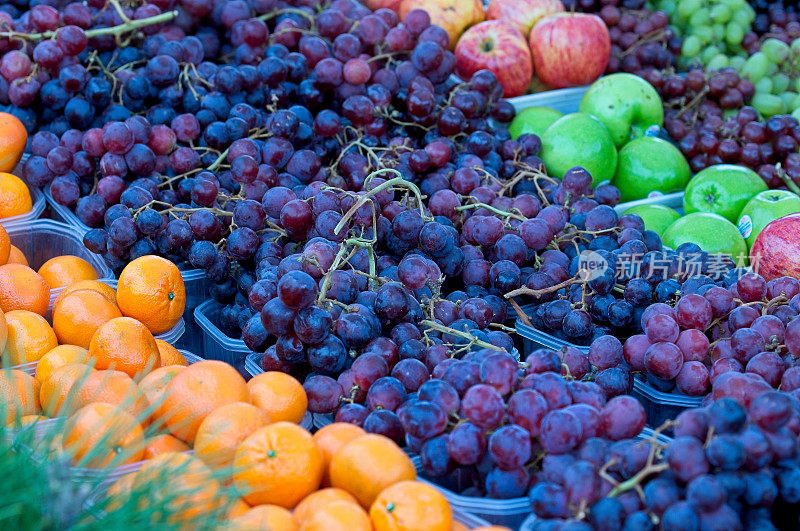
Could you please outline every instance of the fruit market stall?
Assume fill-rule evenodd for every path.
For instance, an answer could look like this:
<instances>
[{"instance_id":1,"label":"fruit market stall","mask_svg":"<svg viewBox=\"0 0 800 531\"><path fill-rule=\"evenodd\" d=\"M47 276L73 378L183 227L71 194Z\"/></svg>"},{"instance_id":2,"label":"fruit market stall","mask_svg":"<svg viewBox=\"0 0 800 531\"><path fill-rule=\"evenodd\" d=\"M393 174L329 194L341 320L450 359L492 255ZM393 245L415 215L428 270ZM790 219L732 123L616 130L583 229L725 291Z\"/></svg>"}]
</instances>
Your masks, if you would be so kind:
<instances>
[{"instance_id":1,"label":"fruit market stall","mask_svg":"<svg viewBox=\"0 0 800 531\"><path fill-rule=\"evenodd\" d=\"M0 410L0 475L6 480L0 522L7 529L194 528L300 531L698 530L793 529L800 525L800 87L797 82L800 24L795 3L760 0L159 0L13 0L0 5Z\"/></svg>"}]
</instances>

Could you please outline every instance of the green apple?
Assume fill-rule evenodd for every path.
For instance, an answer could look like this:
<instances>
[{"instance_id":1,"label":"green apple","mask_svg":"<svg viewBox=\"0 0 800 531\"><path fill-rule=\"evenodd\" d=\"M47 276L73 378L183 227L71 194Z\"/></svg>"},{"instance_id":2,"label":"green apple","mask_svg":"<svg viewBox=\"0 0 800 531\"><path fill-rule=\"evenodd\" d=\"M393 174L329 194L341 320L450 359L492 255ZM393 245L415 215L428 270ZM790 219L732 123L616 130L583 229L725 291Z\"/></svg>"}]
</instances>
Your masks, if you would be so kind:
<instances>
[{"instance_id":1,"label":"green apple","mask_svg":"<svg viewBox=\"0 0 800 531\"><path fill-rule=\"evenodd\" d=\"M759 193L746 204L741 213L738 224L739 231L746 240L748 247L752 246L755 239L767 224L774 220L789 214L800 212L800 197L796 194L787 190L768 190Z\"/></svg>"},{"instance_id":2,"label":"green apple","mask_svg":"<svg viewBox=\"0 0 800 531\"><path fill-rule=\"evenodd\" d=\"M642 137L646 128L656 125L660 127L663 123L663 109L661 100L655 89L644 79L628 73L617 73L602 77L593 83L583 97L578 111L594 115L606 125L617 147L621 147L633 138Z\"/></svg>"},{"instance_id":3,"label":"green apple","mask_svg":"<svg viewBox=\"0 0 800 531\"><path fill-rule=\"evenodd\" d=\"M684 190L692 174L689 165L682 153L671 143L659 138L651 137L643 137L632 140L623 146L619 152L617 170L612 183L620 190L622 203L645 198L653 191L668 193Z\"/></svg>"},{"instance_id":4,"label":"green apple","mask_svg":"<svg viewBox=\"0 0 800 531\"><path fill-rule=\"evenodd\" d=\"M706 212L695 212L684 216L672 223L662 235L663 244L673 249L687 242L694 242L703 250L713 254L728 254L741 265L745 265L747 257L747 245L735 225L728 220L718 214Z\"/></svg>"},{"instance_id":5,"label":"green apple","mask_svg":"<svg viewBox=\"0 0 800 531\"><path fill-rule=\"evenodd\" d=\"M683 203L685 213L700 212L711 212L721 215L733 223L737 223L742 210L749 200L759 193L768 189L762 178L752 170L742 166L727 164L721 164L707 167L693 177L686 188Z\"/></svg>"},{"instance_id":6,"label":"green apple","mask_svg":"<svg viewBox=\"0 0 800 531\"><path fill-rule=\"evenodd\" d=\"M673 209L663 205L657 204L644 204L629 208L622 213L625 214L635 214L642 218L646 229L654 231L661 236L668 227L675 221L681 217L679 213Z\"/></svg>"},{"instance_id":7,"label":"green apple","mask_svg":"<svg viewBox=\"0 0 800 531\"><path fill-rule=\"evenodd\" d=\"M564 114L548 107L535 106L526 108L517 113L509 127L509 132L514 140L523 134L529 133L541 136L544 131Z\"/></svg>"},{"instance_id":8,"label":"green apple","mask_svg":"<svg viewBox=\"0 0 800 531\"><path fill-rule=\"evenodd\" d=\"M550 176L561 178L568 169L578 166L585 168L592 176L592 183L595 187L598 183L613 179L617 164L617 151L609 132L600 120L586 113L572 113L560 118L544 131L541 137L542 144L540 155Z\"/></svg>"}]
</instances>

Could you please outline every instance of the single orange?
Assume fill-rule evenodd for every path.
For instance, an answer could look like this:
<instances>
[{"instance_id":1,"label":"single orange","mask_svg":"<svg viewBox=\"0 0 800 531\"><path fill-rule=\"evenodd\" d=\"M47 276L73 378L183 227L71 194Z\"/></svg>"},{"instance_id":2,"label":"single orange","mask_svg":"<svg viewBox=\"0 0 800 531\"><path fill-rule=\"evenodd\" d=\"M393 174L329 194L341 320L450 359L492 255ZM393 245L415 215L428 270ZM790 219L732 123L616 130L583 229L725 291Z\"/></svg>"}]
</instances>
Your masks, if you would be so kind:
<instances>
[{"instance_id":1,"label":"single orange","mask_svg":"<svg viewBox=\"0 0 800 531\"><path fill-rule=\"evenodd\" d=\"M304 498L294 509L293 513L296 519L301 525L322 507L330 503L343 501L358 505L357 501L352 495L341 489L331 488L324 488L313 492Z\"/></svg>"},{"instance_id":2,"label":"single orange","mask_svg":"<svg viewBox=\"0 0 800 531\"><path fill-rule=\"evenodd\" d=\"M260 505L250 509L244 513L230 520L229 525L230 529L253 530L286 531L299 531L299 527L297 522L291 512L282 507L274 505Z\"/></svg>"},{"instance_id":3,"label":"single orange","mask_svg":"<svg viewBox=\"0 0 800 531\"><path fill-rule=\"evenodd\" d=\"M5 264L0 267L0 308L5 312L16 310L28 310L43 316L49 307L50 287L43 278L29 267L19 264Z\"/></svg>"},{"instance_id":4,"label":"single orange","mask_svg":"<svg viewBox=\"0 0 800 531\"><path fill-rule=\"evenodd\" d=\"M285 421L299 423L305 414L307 407L307 396L301 384L293 377L282 372L273 371L258 374L250 380L247 385L251 402L266 412L273 422Z\"/></svg>"},{"instance_id":5,"label":"single orange","mask_svg":"<svg viewBox=\"0 0 800 531\"><path fill-rule=\"evenodd\" d=\"M162 367L173 365L181 365L186 366L188 363L185 357L173 346L163 340L157 338L155 339L159 354L159 365Z\"/></svg>"},{"instance_id":6,"label":"single orange","mask_svg":"<svg viewBox=\"0 0 800 531\"><path fill-rule=\"evenodd\" d=\"M167 385L179 372L186 367L178 365L172 365L174 366L160 367L154 370L144 377L139 383L139 387L144 394L154 415L164 398L164 391Z\"/></svg>"},{"instance_id":7,"label":"single orange","mask_svg":"<svg viewBox=\"0 0 800 531\"><path fill-rule=\"evenodd\" d=\"M52 289L68 286L76 282L88 280L96 280L98 275L93 266L83 259L79 257L70 255L63 255L52 258L47 261L39 268L38 272L45 280Z\"/></svg>"},{"instance_id":8,"label":"single orange","mask_svg":"<svg viewBox=\"0 0 800 531\"><path fill-rule=\"evenodd\" d=\"M96 291L86 289L71 292L54 305L52 314L53 328L60 343L76 345L87 349L96 330L102 325L114 318L122 317L120 310L113 301Z\"/></svg>"},{"instance_id":9,"label":"single orange","mask_svg":"<svg viewBox=\"0 0 800 531\"><path fill-rule=\"evenodd\" d=\"M45 413L49 416L54 417L64 413L62 411L69 411L71 405L75 399L80 387L95 370L90 366L79 363L69 363L60 367L53 369L46 379L41 381L40 400Z\"/></svg>"},{"instance_id":10,"label":"single orange","mask_svg":"<svg viewBox=\"0 0 800 531\"><path fill-rule=\"evenodd\" d=\"M369 508L383 489L401 481L416 479L416 471L411 459L391 440L385 436L374 434L368 434L351 441L343 446L332 458L329 470L332 485L347 491L356 497L363 507Z\"/></svg>"},{"instance_id":11,"label":"single orange","mask_svg":"<svg viewBox=\"0 0 800 531\"><path fill-rule=\"evenodd\" d=\"M8 369L0 371L0 418L4 419L5 425L18 421L26 416L37 415L41 412L40 397L40 385L31 375L19 370Z\"/></svg>"},{"instance_id":12,"label":"single orange","mask_svg":"<svg viewBox=\"0 0 800 531\"><path fill-rule=\"evenodd\" d=\"M364 509L356 503L341 501L335 501L321 507L304 522L302 528L303 531L372 531L372 526L369 517Z\"/></svg>"},{"instance_id":13,"label":"single orange","mask_svg":"<svg viewBox=\"0 0 800 531\"><path fill-rule=\"evenodd\" d=\"M25 149L28 137L26 128L18 118L9 113L2 112L0 115L0 172L7 172L12 171L18 164Z\"/></svg>"},{"instance_id":14,"label":"single orange","mask_svg":"<svg viewBox=\"0 0 800 531\"><path fill-rule=\"evenodd\" d=\"M127 502L131 494L135 474L131 473L122 476L110 486L106 494L106 503L104 507L107 511L112 511L117 509Z\"/></svg>"},{"instance_id":15,"label":"single orange","mask_svg":"<svg viewBox=\"0 0 800 531\"><path fill-rule=\"evenodd\" d=\"M99 292L116 304L116 291L112 286L96 280L83 280L72 283L68 286L64 287L55 300L53 306L57 306L62 299L74 291L87 289Z\"/></svg>"},{"instance_id":16,"label":"single orange","mask_svg":"<svg viewBox=\"0 0 800 531\"><path fill-rule=\"evenodd\" d=\"M29 266L29 264L26 258L22 252L15 246L11 245L7 261L7 263L14 263Z\"/></svg>"},{"instance_id":17,"label":"single orange","mask_svg":"<svg viewBox=\"0 0 800 531\"><path fill-rule=\"evenodd\" d=\"M148 414L148 403L137 384L124 372L113 370L101 370L93 372L80 384L71 408L77 410L89 404L99 402L112 404L124 410L141 423L146 421Z\"/></svg>"},{"instance_id":18,"label":"single orange","mask_svg":"<svg viewBox=\"0 0 800 531\"><path fill-rule=\"evenodd\" d=\"M23 310L14 310L5 313L8 330L8 335L3 356L3 365L12 366L37 361L52 349L59 345L55 334L50 326L42 316L34 312Z\"/></svg>"},{"instance_id":19,"label":"single orange","mask_svg":"<svg viewBox=\"0 0 800 531\"><path fill-rule=\"evenodd\" d=\"M183 452L191 450L184 442L168 434L161 434L147 439L142 458L144 460L148 460L165 453L176 452Z\"/></svg>"},{"instance_id":20,"label":"single orange","mask_svg":"<svg viewBox=\"0 0 800 531\"><path fill-rule=\"evenodd\" d=\"M173 452L159 455L145 462L135 476L133 483L134 492L142 494L141 501L143 509L149 505L164 507L168 523L194 528L202 516L209 514L219 508L223 500L220 494L220 485L210 469L197 458L185 452Z\"/></svg>"},{"instance_id":21,"label":"single orange","mask_svg":"<svg viewBox=\"0 0 800 531\"><path fill-rule=\"evenodd\" d=\"M25 214L31 211L32 207L32 201L30 191L25 183L19 178L9 173L0 172L0 218L5 218ZM0 147L0 153L2 152Z\"/></svg>"},{"instance_id":22,"label":"single orange","mask_svg":"<svg viewBox=\"0 0 800 531\"><path fill-rule=\"evenodd\" d=\"M90 341L89 350L90 356L96 360L96 368L101 369L111 368L125 372L132 377L145 374L157 367L159 358L158 349L152 334L144 325L135 319L128 317L117 317L106 322L98 327Z\"/></svg>"},{"instance_id":23,"label":"single orange","mask_svg":"<svg viewBox=\"0 0 800 531\"><path fill-rule=\"evenodd\" d=\"M200 425L209 414L220 406L235 402L248 402L248 396L246 383L239 373L231 366L223 362L214 360L205 360L186 367L176 374L167 385L163 392L163 399L156 412L156 416L165 422L169 432L188 443L193 443Z\"/></svg>"},{"instance_id":24,"label":"single orange","mask_svg":"<svg viewBox=\"0 0 800 531\"><path fill-rule=\"evenodd\" d=\"M87 364L89 361L89 353L85 348L72 345L58 345L49 351L42 357L36 367L35 376L40 383L45 381L54 370L67 364L74 363Z\"/></svg>"},{"instance_id":25,"label":"single orange","mask_svg":"<svg viewBox=\"0 0 800 531\"><path fill-rule=\"evenodd\" d=\"M323 486L330 486L329 468L332 457L336 453L347 443L356 438L367 434L362 428L353 424L340 422L327 425L319 429L313 436L316 443L323 455L325 462L325 469L322 482Z\"/></svg>"},{"instance_id":26,"label":"single orange","mask_svg":"<svg viewBox=\"0 0 800 531\"><path fill-rule=\"evenodd\" d=\"M433 487L417 481L402 481L387 488L380 493L370 508L370 517L375 531L411 531L415 530L436 531L451 531L453 521L451 507L443 495Z\"/></svg>"},{"instance_id":27,"label":"single orange","mask_svg":"<svg viewBox=\"0 0 800 531\"><path fill-rule=\"evenodd\" d=\"M0 224L0 265L5 265L8 261L10 256L11 246L10 239L4 227Z\"/></svg>"},{"instance_id":28,"label":"single orange","mask_svg":"<svg viewBox=\"0 0 800 531\"><path fill-rule=\"evenodd\" d=\"M322 455L308 432L295 424L288 422L278 422L259 429L249 436L237 449L234 460L234 482L237 488L244 493L244 499L252 505L273 504L290 509L319 487L324 465Z\"/></svg>"},{"instance_id":29,"label":"single orange","mask_svg":"<svg viewBox=\"0 0 800 531\"><path fill-rule=\"evenodd\" d=\"M155 334L161 334L173 328L182 317L185 307L185 289L182 277L177 267L167 259L152 255L148 255L133 260L121 272L117 287L117 302L123 314L138 319Z\"/></svg>"},{"instance_id":30,"label":"single orange","mask_svg":"<svg viewBox=\"0 0 800 531\"><path fill-rule=\"evenodd\" d=\"M8 337L8 325L5 317L5 313L0 309L0 354L4 350Z\"/></svg>"},{"instance_id":31,"label":"single orange","mask_svg":"<svg viewBox=\"0 0 800 531\"><path fill-rule=\"evenodd\" d=\"M269 417L262 410L251 404L243 402L235 402L221 406L214 410L203 420L198 429L194 442L195 454L209 466L213 468L228 467L233 463L236 450L245 439L258 429L270 423Z\"/></svg>"},{"instance_id":32,"label":"single orange","mask_svg":"<svg viewBox=\"0 0 800 531\"><path fill-rule=\"evenodd\" d=\"M141 460L144 447L144 434L142 428L135 418L115 405L106 403L91 403L78 410L67 421L63 443L64 449L71 454L75 464L89 468L104 468L132 463Z\"/></svg>"}]
</instances>

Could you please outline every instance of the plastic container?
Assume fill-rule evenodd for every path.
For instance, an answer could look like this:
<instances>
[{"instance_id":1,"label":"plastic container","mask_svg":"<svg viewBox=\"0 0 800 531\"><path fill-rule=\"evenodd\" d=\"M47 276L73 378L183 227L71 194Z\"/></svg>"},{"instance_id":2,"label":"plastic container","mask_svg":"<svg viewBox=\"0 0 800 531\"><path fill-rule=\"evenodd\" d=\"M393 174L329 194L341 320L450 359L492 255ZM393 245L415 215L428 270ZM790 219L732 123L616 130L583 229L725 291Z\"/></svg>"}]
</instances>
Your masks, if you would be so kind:
<instances>
[{"instance_id":1,"label":"plastic container","mask_svg":"<svg viewBox=\"0 0 800 531\"><path fill-rule=\"evenodd\" d=\"M453 520L461 524L470 530L491 526L490 523L472 514L466 513L461 511L453 510L453 515L452 513Z\"/></svg>"},{"instance_id":2,"label":"plastic container","mask_svg":"<svg viewBox=\"0 0 800 531\"><path fill-rule=\"evenodd\" d=\"M582 86L548 91L535 94L530 94L507 99L507 101L513 105L517 113L526 108L537 106L552 108L564 114L579 112L580 101L588 90L590 86Z\"/></svg>"},{"instance_id":3,"label":"plastic container","mask_svg":"<svg viewBox=\"0 0 800 531\"><path fill-rule=\"evenodd\" d=\"M548 333L527 325L521 319L517 318L515 325L516 331L523 339L523 360L526 359L530 352L539 348L548 348L554 350L558 350L565 347L573 347L580 351L588 354L589 349L589 345L578 345L557 337ZM528 305L521 308L528 315L530 315L532 307Z\"/></svg>"},{"instance_id":4,"label":"plastic container","mask_svg":"<svg viewBox=\"0 0 800 531\"><path fill-rule=\"evenodd\" d=\"M662 392L655 389L637 374L634 379L634 388L631 394L641 402L646 412L646 418L649 425L660 426L667 420L673 420L684 410L702 406L703 398L674 393Z\"/></svg>"},{"instance_id":5,"label":"plastic container","mask_svg":"<svg viewBox=\"0 0 800 531\"><path fill-rule=\"evenodd\" d=\"M683 200L685 193L682 191L669 194L662 194L658 192L652 192L653 196L643 199L621 203L615 206L615 210L618 214L622 214L629 209L638 206L643 205L656 204L666 206L677 211L682 215L683 213Z\"/></svg>"},{"instance_id":6,"label":"plastic container","mask_svg":"<svg viewBox=\"0 0 800 531\"><path fill-rule=\"evenodd\" d=\"M107 280L114 279L114 274L101 257L91 252L84 246L81 235L77 233L75 229L67 225L49 220L35 220L22 224L16 224L6 227L11 243L20 249L25 256L31 268L36 270L49 259L64 255L72 255L86 260L97 272L99 280ZM50 305L64 288L50 289Z\"/></svg>"},{"instance_id":7,"label":"plastic container","mask_svg":"<svg viewBox=\"0 0 800 531\"><path fill-rule=\"evenodd\" d=\"M245 361L246 356L252 352L241 339L234 339L224 334L217 326L220 304L213 300L208 300L194 308L194 317L195 321L202 331L202 351L205 359L212 359L226 362L232 365Z\"/></svg>"},{"instance_id":8,"label":"plastic container","mask_svg":"<svg viewBox=\"0 0 800 531\"><path fill-rule=\"evenodd\" d=\"M412 461L420 477L419 480L429 484L438 489L448 501L454 511L473 515L488 522L493 525L501 525L517 530L531 511L530 502L527 497L501 500L488 498L462 496L424 478L421 462L419 456L412 456Z\"/></svg>"},{"instance_id":9,"label":"plastic container","mask_svg":"<svg viewBox=\"0 0 800 531\"><path fill-rule=\"evenodd\" d=\"M181 345L191 350L198 351L202 348L202 333L190 317L196 307L207 300L209 284L204 269L187 269L180 272L184 282L186 297L186 304L184 316L188 333L181 341ZM53 218L75 228L82 236L91 228L85 224L73 213L71 209L58 203L53 199L48 185L44 190L43 195L51 209Z\"/></svg>"}]
</instances>

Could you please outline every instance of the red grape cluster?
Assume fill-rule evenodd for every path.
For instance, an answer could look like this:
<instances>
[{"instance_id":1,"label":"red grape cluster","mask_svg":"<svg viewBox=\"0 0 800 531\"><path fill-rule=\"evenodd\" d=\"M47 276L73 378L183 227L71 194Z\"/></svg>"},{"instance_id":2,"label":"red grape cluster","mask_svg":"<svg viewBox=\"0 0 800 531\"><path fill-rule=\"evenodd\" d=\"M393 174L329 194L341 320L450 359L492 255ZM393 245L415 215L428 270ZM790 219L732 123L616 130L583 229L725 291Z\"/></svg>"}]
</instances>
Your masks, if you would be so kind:
<instances>
[{"instance_id":1,"label":"red grape cluster","mask_svg":"<svg viewBox=\"0 0 800 531\"><path fill-rule=\"evenodd\" d=\"M689 396L706 396L713 385L715 397L731 385L726 383L732 374L744 373L757 390L774 388L792 392L800 383L800 370L797 361L800 350L800 327L798 295L800 287L795 279L786 276L766 282L760 275L746 273L737 279L732 275L719 285L708 278L698 277L691 286L683 285L680 298L672 304L656 303L647 308L640 318L644 333L632 336L625 341L622 351L625 364L632 370L643 375L651 386L662 392L676 391ZM718 381L724 390L718 392Z\"/></svg>"},{"instance_id":2,"label":"red grape cluster","mask_svg":"<svg viewBox=\"0 0 800 531\"><path fill-rule=\"evenodd\" d=\"M800 413L796 393L763 391L744 404L730 398L720 398L707 407L684 411L674 422L675 438L667 441L652 438L644 441L626 439L614 442L601 438L591 438L569 454L546 456L536 482L529 495L536 518L533 529L662 529L775 529L796 526L800 499L800 474L797 437L800 432Z\"/></svg>"},{"instance_id":3,"label":"red grape cluster","mask_svg":"<svg viewBox=\"0 0 800 531\"><path fill-rule=\"evenodd\" d=\"M800 37L800 21L798 21L797 6L795 2L787 2L783 0L752 0L751 5L756 9L757 15L753 22L752 33L753 37L761 37L766 36L780 39L788 44L794 39ZM758 49L759 39L748 36L745 41L747 51L751 54Z\"/></svg>"},{"instance_id":4,"label":"red grape cluster","mask_svg":"<svg viewBox=\"0 0 800 531\"><path fill-rule=\"evenodd\" d=\"M575 451L596 437L618 440L636 436L645 425L645 412L640 403L628 396L615 397L607 402L601 388L593 382L569 381L558 375L560 361L556 353L549 351L531 357L522 365L506 353L480 350L458 360L450 358L439 363L433 372L434 378L423 383L416 395L398 408L398 415L411 450L419 453L425 474L439 478L458 470L471 477L468 481L483 487L476 490L495 498L511 498L524 496L540 465L546 468L550 460Z\"/></svg>"},{"instance_id":5,"label":"red grape cluster","mask_svg":"<svg viewBox=\"0 0 800 531\"><path fill-rule=\"evenodd\" d=\"M662 76L663 71L676 66L676 58L681 49L682 41L668 26L670 17L662 11L652 11L648 9L630 10L607 4L602 7L598 14L608 26L612 53L605 73L627 72L644 77L650 81Z\"/></svg>"}]
</instances>

